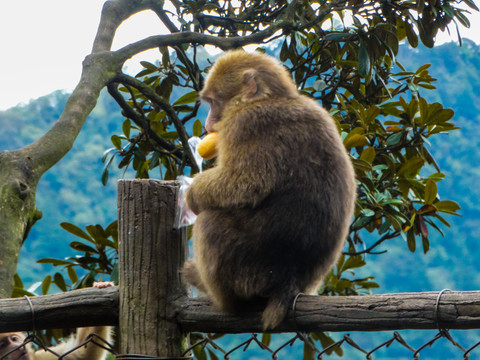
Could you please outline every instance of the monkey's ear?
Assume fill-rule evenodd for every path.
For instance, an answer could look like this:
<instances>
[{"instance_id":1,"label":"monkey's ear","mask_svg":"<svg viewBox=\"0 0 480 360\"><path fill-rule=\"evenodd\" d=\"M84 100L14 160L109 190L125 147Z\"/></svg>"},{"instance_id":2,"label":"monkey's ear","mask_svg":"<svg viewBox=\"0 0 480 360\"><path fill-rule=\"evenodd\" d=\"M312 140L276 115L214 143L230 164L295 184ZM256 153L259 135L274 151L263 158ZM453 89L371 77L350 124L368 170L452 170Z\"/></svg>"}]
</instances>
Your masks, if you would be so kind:
<instances>
[{"instance_id":1,"label":"monkey's ear","mask_svg":"<svg viewBox=\"0 0 480 360\"><path fill-rule=\"evenodd\" d=\"M243 74L243 83L244 87L243 90L245 98L251 98L255 96L259 90L257 81L256 80L257 71L254 69L247 69Z\"/></svg>"}]
</instances>

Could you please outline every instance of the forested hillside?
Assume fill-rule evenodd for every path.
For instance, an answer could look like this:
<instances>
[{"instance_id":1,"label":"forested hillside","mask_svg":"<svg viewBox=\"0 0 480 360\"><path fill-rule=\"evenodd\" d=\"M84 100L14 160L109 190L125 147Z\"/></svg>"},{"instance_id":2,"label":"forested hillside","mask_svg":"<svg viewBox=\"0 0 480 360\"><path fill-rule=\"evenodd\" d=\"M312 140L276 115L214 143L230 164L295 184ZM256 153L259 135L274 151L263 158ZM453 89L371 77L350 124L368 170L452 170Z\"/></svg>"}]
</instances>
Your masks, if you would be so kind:
<instances>
[{"instance_id":1,"label":"forested hillside","mask_svg":"<svg viewBox=\"0 0 480 360\"><path fill-rule=\"evenodd\" d=\"M443 227L446 237L436 236L427 255L423 255L420 249L413 256L402 239L397 239L385 244L386 254L368 258L367 270L381 285L379 292L436 290L447 288L462 289L480 289L480 276L476 270L480 262L479 225L480 211L476 203L480 197L478 182L480 175L480 58L480 47L467 40L460 48L457 43L446 44L432 49L402 47L398 60L407 70L413 70L426 63L432 64L430 71L432 76L438 79L436 91L423 90L421 95L455 109L456 124L462 128L449 135L436 136L431 149L447 177L440 185L439 193L461 203L463 218L451 218L452 228ZM100 159L104 151L111 146L109 137L120 130L123 119L117 106L107 94L103 94L76 142L72 151L42 179L38 191L37 202L45 217L35 225L23 251L20 262L19 273L27 284L41 280L44 274L53 272L50 266L39 266L35 260L49 256L62 257L72 255L68 245L74 238L60 228L59 223L66 221L81 226L98 223L105 226L116 218L116 184L112 178L106 188L101 185L100 178L103 165ZM68 96L60 91L50 95L0 113L0 150L11 150L25 145L41 136L58 117Z\"/></svg>"},{"instance_id":2,"label":"forested hillside","mask_svg":"<svg viewBox=\"0 0 480 360\"><path fill-rule=\"evenodd\" d=\"M56 257L60 258L73 255L69 245L74 238L58 225L65 221L74 223L82 227L88 224L108 224L116 218L116 184L113 178L105 188L101 183L100 178L103 167L101 160L102 154L109 146L110 136L121 128L123 118L115 102L103 93L96 107L89 117L72 150L53 168L42 178L38 187L37 198L38 207L43 213L43 217L33 228L22 250L18 271L27 287L36 281L41 281L45 275L54 273L51 265L42 265L35 263L38 259L46 257ZM69 95L59 91L31 102L27 105L15 107L0 113L0 149L12 150L27 145L41 136L59 116Z\"/></svg>"},{"instance_id":3,"label":"forested hillside","mask_svg":"<svg viewBox=\"0 0 480 360\"><path fill-rule=\"evenodd\" d=\"M446 288L461 290L480 289L480 275L479 271L480 257L480 209L478 205L480 194L480 120L480 47L467 39L461 48L454 42L431 49L411 49L403 46L398 59L406 69L415 69L426 63L432 64L430 71L432 76L438 79L435 91L423 90L421 95L435 101L442 103L445 108L452 108L455 112L454 123L461 128L448 135L441 135L432 139L431 150L447 178L439 184L439 193L446 198L455 200L462 206L461 217L450 217L451 228L442 227L445 233L444 237L437 235L433 238L430 251L424 256L420 250L412 256L401 239L386 245L390 253L376 257L369 265L375 266L374 274L381 286L380 291L434 291Z\"/></svg>"}]
</instances>

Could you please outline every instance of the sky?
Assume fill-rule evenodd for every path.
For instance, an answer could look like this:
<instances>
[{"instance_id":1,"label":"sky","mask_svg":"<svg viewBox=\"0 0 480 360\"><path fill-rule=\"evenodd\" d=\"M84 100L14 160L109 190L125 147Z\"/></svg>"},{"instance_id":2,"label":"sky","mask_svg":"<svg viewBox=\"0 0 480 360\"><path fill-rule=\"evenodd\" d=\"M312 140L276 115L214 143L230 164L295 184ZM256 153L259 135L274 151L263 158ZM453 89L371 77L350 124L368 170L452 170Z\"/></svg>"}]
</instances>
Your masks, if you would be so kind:
<instances>
[{"instance_id":1,"label":"sky","mask_svg":"<svg viewBox=\"0 0 480 360\"><path fill-rule=\"evenodd\" d=\"M105 0L17 0L13 1L0 1L0 111L60 89L70 91L74 88L80 78L82 61L90 52L98 25L102 6ZM122 24L117 32L113 47L115 49L149 36L161 34L164 29L161 23L153 13L147 11L137 14ZM470 18L472 25L470 29L461 28L462 37L470 38L480 45L480 13L475 12ZM152 51L130 61L130 69L134 69L140 58L153 59L158 52ZM451 37L445 34L438 37L438 43L456 40L456 34Z\"/></svg>"}]
</instances>

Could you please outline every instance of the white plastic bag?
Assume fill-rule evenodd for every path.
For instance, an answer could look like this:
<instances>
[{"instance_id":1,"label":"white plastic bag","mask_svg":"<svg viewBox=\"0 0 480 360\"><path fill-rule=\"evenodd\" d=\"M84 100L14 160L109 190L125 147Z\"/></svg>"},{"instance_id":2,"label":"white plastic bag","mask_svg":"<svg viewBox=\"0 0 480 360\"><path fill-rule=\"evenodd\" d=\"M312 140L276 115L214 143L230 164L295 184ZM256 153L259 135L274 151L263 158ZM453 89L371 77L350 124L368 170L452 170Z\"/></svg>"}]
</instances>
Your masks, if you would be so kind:
<instances>
[{"instance_id":1,"label":"white plastic bag","mask_svg":"<svg viewBox=\"0 0 480 360\"><path fill-rule=\"evenodd\" d=\"M180 187L178 197L178 201L174 226L178 228L191 225L195 222L196 216L188 207L186 203L186 194L188 189L193 182L193 178L185 176L179 176L176 181L180 182ZM202 165L203 161L202 157L198 154L198 146L201 140L199 137L193 137L188 140L191 151L194 155L195 160L198 166L200 173L202 170Z\"/></svg>"}]
</instances>

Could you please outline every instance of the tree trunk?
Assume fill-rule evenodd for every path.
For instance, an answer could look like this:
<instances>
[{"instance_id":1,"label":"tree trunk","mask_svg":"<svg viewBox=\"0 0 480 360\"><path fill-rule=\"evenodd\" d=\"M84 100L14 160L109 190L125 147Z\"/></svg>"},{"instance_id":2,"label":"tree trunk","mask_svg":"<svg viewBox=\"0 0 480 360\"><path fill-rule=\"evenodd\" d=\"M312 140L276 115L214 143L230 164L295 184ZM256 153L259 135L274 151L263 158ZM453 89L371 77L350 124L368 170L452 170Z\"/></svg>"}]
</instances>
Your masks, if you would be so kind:
<instances>
[{"instance_id":1,"label":"tree trunk","mask_svg":"<svg viewBox=\"0 0 480 360\"><path fill-rule=\"evenodd\" d=\"M87 117L93 109L101 91L121 68L126 58L109 52L116 29L122 21L137 12L146 9L150 3L139 0L116 0L107 2L104 7L92 52L84 61L82 75L79 83L70 97L59 119L51 129L42 137L30 145L18 150L0 152L0 250L0 298L11 297L14 283L13 279L16 269L20 249L34 223L41 218L42 214L35 206L36 187L42 175L59 161L69 152Z\"/></svg>"}]
</instances>

